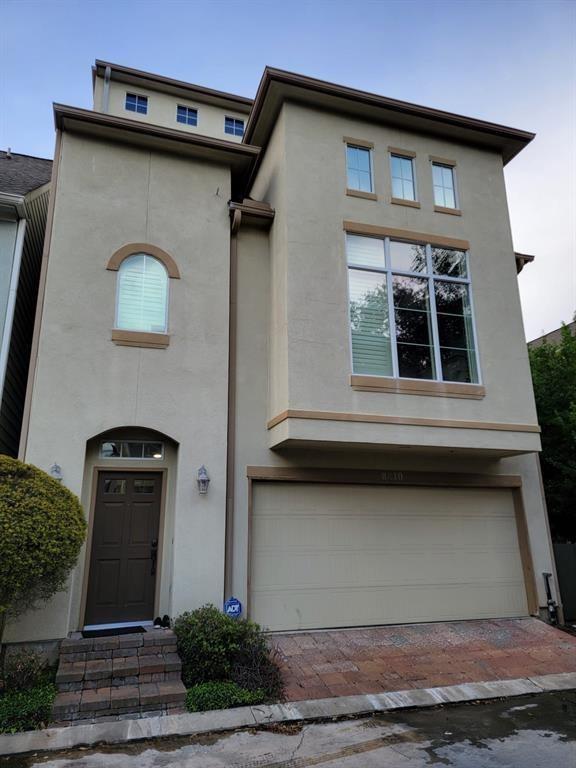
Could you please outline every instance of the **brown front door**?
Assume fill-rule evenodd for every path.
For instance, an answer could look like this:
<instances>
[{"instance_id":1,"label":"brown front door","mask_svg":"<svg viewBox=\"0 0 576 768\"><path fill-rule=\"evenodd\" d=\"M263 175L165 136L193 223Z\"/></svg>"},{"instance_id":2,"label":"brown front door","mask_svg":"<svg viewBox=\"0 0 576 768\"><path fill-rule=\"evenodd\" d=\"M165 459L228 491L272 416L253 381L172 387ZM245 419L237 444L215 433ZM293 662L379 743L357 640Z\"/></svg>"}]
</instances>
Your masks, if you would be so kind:
<instances>
[{"instance_id":1,"label":"brown front door","mask_svg":"<svg viewBox=\"0 0 576 768\"><path fill-rule=\"evenodd\" d=\"M104 471L99 473L94 517L85 625L146 621L153 619L158 547L159 526L162 484L162 474L157 472Z\"/></svg>"}]
</instances>

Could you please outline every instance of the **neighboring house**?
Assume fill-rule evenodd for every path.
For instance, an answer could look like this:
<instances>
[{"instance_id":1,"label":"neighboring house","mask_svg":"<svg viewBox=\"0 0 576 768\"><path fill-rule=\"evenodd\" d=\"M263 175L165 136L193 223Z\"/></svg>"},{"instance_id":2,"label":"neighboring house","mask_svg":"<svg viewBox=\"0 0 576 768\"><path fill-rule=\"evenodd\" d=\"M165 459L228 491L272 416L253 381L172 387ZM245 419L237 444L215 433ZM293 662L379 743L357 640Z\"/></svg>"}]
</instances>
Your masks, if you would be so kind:
<instances>
[{"instance_id":1,"label":"neighboring house","mask_svg":"<svg viewBox=\"0 0 576 768\"><path fill-rule=\"evenodd\" d=\"M562 326L529 342L527 346L531 348L540 346L545 343L552 344L557 344L560 342L562 335ZM573 321L565 324L572 335L576 335L576 321Z\"/></svg>"},{"instance_id":2,"label":"neighboring house","mask_svg":"<svg viewBox=\"0 0 576 768\"><path fill-rule=\"evenodd\" d=\"M16 456L18 451L34 322L34 318L47 212L52 161L15 153L0 150L0 453Z\"/></svg>"},{"instance_id":3,"label":"neighboring house","mask_svg":"<svg viewBox=\"0 0 576 768\"><path fill-rule=\"evenodd\" d=\"M273 630L535 615L546 605L542 572L555 572L537 461L540 442L523 328L502 168L533 139L533 134L266 68L254 101L106 63L94 67L94 111L55 104L57 131L51 231L21 457L47 470L59 463L65 484L81 497L89 522L89 539L67 590L10 628L12 639L55 639L81 627L142 623L236 595L247 615Z\"/></svg>"}]
</instances>

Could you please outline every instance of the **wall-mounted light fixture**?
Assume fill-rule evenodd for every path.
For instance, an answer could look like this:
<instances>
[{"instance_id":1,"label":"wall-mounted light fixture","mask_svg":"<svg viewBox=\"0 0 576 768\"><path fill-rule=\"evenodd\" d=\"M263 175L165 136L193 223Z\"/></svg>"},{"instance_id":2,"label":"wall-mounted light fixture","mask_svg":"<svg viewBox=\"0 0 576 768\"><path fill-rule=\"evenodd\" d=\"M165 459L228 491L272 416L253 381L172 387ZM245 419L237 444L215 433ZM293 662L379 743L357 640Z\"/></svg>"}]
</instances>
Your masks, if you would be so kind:
<instances>
[{"instance_id":1,"label":"wall-mounted light fixture","mask_svg":"<svg viewBox=\"0 0 576 768\"><path fill-rule=\"evenodd\" d=\"M49 472L52 477L57 481L62 482L63 478L62 469L60 465L55 462L50 468Z\"/></svg>"},{"instance_id":2,"label":"wall-mounted light fixture","mask_svg":"<svg viewBox=\"0 0 576 768\"><path fill-rule=\"evenodd\" d=\"M210 477L209 476L205 466L203 464L198 470L197 474L197 478L198 488L200 494L207 494L210 481Z\"/></svg>"}]
</instances>

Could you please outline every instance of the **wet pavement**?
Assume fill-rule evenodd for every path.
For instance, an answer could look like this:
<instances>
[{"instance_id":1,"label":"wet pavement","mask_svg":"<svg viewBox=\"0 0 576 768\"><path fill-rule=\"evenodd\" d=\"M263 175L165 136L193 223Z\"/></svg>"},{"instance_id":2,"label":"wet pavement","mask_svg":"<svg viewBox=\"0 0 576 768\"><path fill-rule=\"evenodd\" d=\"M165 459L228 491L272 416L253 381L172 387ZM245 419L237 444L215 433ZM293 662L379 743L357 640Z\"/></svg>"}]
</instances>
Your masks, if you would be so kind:
<instances>
[{"instance_id":1,"label":"wet pavement","mask_svg":"<svg viewBox=\"0 0 576 768\"><path fill-rule=\"evenodd\" d=\"M465 768L576 768L576 690L498 701L401 712L336 722L277 726L270 729L248 729L228 734L217 734L200 737L173 738L133 744L20 757L0 758L0 768L188 768L305 768L325 765L329 768L420 768L426 766Z\"/></svg>"}]
</instances>

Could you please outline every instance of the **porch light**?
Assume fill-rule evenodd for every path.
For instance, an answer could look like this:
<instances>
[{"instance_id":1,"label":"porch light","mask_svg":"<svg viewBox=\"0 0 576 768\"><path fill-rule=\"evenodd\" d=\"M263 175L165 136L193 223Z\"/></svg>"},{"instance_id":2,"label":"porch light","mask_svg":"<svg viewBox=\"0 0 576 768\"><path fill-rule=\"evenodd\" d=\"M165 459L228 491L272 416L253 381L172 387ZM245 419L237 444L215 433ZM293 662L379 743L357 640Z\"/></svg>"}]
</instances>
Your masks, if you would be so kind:
<instances>
[{"instance_id":1,"label":"porch light","mask_svg":"<svg viewBox=\"0 0 576 768\"><path fill-rule=\"evenodd\" d=\"M203 464L198 470L197 474L197 478L198 488L200 494L207 494L210 481L210 477L209 476L205 466Z\"/></svg>"},{"instance_id":2,"label":"porch light","mask_svg":"<svg viewBox=\"0 0 576 768\"><path fill-rule=\"evenodd\" d=\"M49 472L51 476L59 482L62 482L63 478L62 469L59 464L55 462L50 468Z\"/></svg>"}]
</instances>

